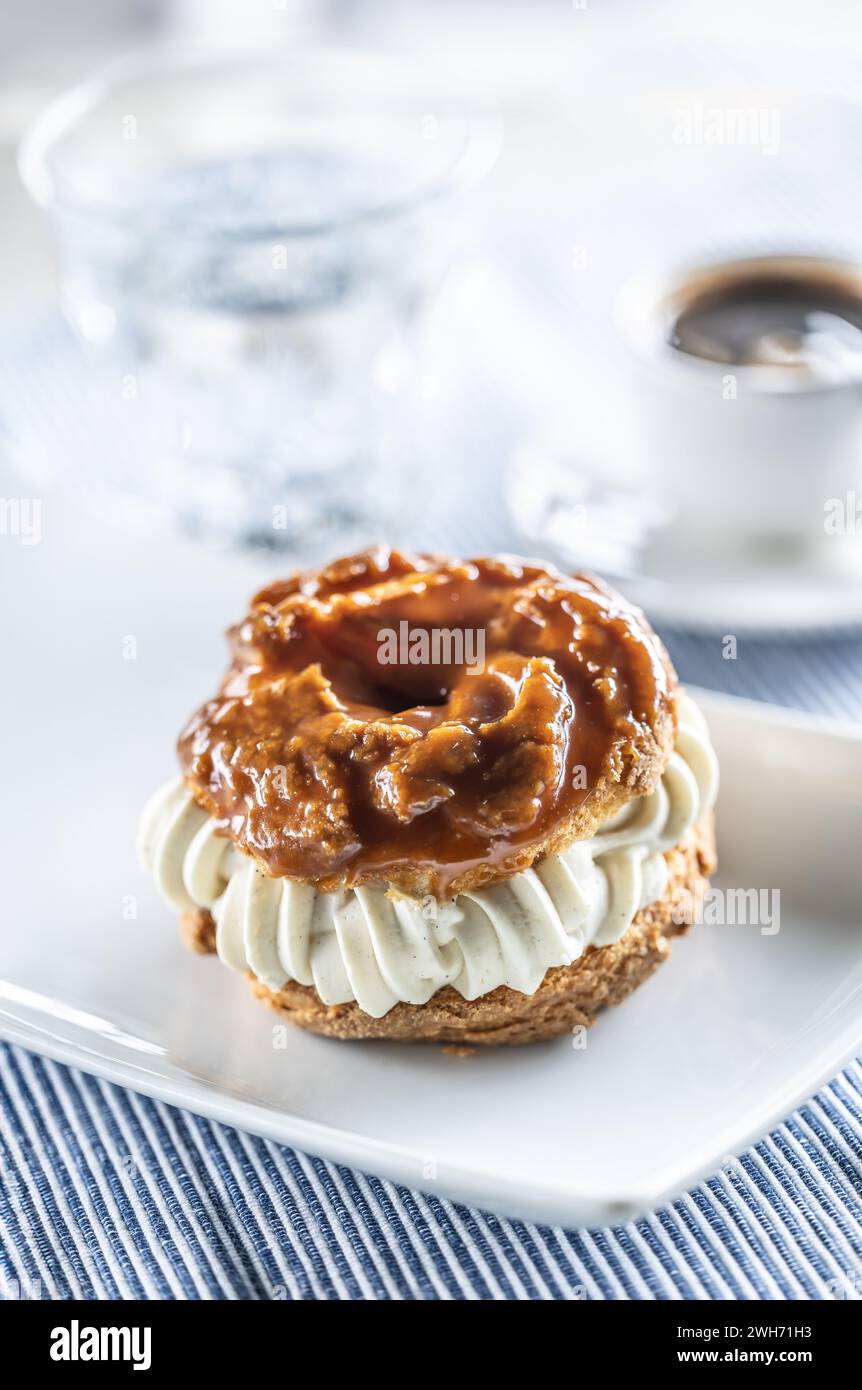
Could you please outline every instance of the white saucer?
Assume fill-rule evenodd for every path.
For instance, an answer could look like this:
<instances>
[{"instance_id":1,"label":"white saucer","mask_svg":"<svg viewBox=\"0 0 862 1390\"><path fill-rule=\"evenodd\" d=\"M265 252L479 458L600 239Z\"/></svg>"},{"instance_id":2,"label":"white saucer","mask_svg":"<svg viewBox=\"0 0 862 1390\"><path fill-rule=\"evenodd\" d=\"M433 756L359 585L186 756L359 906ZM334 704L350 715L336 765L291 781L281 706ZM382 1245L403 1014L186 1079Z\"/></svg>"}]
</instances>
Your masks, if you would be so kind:
<instances>
[{"instance_id":1,"label":"white saucer","mask_svg":"<svg viewBox=\"0 0 862 1390\"><path fill-rule=\"evenodd\" d=\"M696 548L666 510L639 490L612 487L597 480L551 448L531 448L514 458L507 482L508 511L523 540L522 550L552 557L564 568L594 569L615 584L657 623L720 634L819 633L862 626L862 534L830 537L818 554L774 554L766 544L716 546L712 551Z\"/></svg>"},{"instance_id":2,"label":"white saucer","mask_svg":"<svg viewBox=\"0 0 862 1390\"><path fill-rule=\"evenodd\" d=\"M620 580L630 598L644 608L656 621L669 625L724 634L789 633L817 633L862 626L862 574L846 570L748 552L711 559L701 554L694 564L660 542L654 542L641 554L639 571Z\"/></svg>"}]
</instances>

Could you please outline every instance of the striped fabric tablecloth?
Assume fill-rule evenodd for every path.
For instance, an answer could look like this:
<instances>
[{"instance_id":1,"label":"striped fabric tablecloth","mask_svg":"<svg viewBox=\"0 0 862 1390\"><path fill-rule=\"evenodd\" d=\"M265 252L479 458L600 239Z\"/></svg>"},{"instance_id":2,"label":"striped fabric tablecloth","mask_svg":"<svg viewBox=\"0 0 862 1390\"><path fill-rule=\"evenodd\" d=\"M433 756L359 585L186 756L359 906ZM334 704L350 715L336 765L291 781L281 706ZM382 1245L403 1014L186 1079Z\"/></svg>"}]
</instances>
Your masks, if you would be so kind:
<instances>
[{"instance_id":1,"label":"striped fabric tablecloth","mask_svg":"<svg viewBox=\"0 0 862 1390\"><path fill-rule=\"evenodd\" d=\"M614 1228L567 1230L505 1220L307 1156L151 1100L4 1044L0 1113L0 1221L0 1286L3 1296L60 1299L639 1299L819 1299L859 1295L862 1273L862 1066L857 1062L762 1141L684 1197L642 1219Z\"/></svg>"},{"instance_id":2,"label":"striped fabric tablecloth","mask_svg":"<svg viewBox=\"0 0 862 1390\"><path fill-rule=\"evenodd\" d=\"M615 1228L566 1230L504 1220L308 1156L146 1098L13 1047L3 1046L0 1086L0 1295L68 1299L202 1299L818 1299L862 1292L862 1065L853 1064L769 1135L691 1192L644 1218ZM665 633L683 680L845 718L862 719L862 636L782 640L740 640L736 662L723 661L717 639ZM15 351L0 352L0 427L36 470L59 449L64 460L89 459L93 434L85 419L68 342L54 319L15 336ZM473 491L459 502L453 474L447 538L427 540L466 552L512 546L495 472L479 479L476 456L500 459L506 420L470 392L469 456L461 473Z\"/></svg>"}]
</instances>

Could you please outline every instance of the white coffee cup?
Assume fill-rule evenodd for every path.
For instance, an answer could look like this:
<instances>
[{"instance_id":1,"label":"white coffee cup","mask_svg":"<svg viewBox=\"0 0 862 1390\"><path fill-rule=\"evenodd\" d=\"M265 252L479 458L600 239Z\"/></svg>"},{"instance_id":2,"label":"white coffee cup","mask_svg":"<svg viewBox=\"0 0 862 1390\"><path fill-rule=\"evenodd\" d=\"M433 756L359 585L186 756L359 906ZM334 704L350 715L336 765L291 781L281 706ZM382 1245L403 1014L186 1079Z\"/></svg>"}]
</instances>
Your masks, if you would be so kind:
<instances>
[{"instance_id":1,"label":"white coffee cup","mask_svg":"<svg viewBox=\"0 0 862 1390\"><path fill-rule=\"evenodd\" d=\"M634 355L633 394L646 479L690 544L724 552L757 544L823 550L830 502L862 492L862 352L838 352L813 366L716 361L689 354L674 345L673 328L684 308L710 295L719 295L746 281L752 284L773 278L841 293L862 304L862 265L824 257L783 255L751 258L683 268L667 274L638 276L624 287L617 302L617 324Z\"/></svg>"}]
</instances>

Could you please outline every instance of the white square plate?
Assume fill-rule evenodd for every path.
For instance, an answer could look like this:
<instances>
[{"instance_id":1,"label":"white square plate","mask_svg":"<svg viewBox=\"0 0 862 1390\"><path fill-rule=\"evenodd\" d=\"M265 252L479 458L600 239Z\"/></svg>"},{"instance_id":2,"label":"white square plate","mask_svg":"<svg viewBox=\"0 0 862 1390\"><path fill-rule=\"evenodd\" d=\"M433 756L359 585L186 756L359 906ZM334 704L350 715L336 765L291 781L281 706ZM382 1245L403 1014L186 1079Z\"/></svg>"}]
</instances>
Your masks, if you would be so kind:
<instances>
[{"instance_id":1,"label":"white square plate","mask_svg":"<svg viewBox=\"0 0 862 1390\"><path fill-rule=\"evenodd\" d=\"M5 924L0 948L0 1033L7 1038L197 1112L408 1184L517 1216L568 1224L603 1223L652 1207L684 1189L767 1130L850 1058L862 1035L862 737L859 732L747 702L701 694L721 760L723 781L719 807L720 887L780 891L780 931L766 935L756 926L702 925L674 945L671 960L623 1006L602 1016L581 1051L565 1041L456 1058L433 1046L338 1043L279 1027L277 1017L251 999L247 985L216 962L185 953L174 919L134 860L138 810L148 792L173 770L172 742L186 714L210 691L225 662L221 631L278 563L212 555L178 541L129 533L85 521L58 503L47 508L42 544L27 547L8 536L0 547L6 640L0 708L7 733L4 776Z\"/></svg>"}]
</instances>

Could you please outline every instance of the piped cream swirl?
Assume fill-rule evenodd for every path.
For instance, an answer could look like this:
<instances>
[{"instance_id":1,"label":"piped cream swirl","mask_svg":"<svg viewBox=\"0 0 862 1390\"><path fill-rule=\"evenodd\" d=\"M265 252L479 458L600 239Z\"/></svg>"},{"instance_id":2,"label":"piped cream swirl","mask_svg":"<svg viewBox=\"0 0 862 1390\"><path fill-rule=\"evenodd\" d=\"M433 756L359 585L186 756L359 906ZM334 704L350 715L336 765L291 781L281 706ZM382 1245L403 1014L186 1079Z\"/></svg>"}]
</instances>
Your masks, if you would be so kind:
<instances>
[{"instance_id":1,"label":"piped cream swirl","mask_svg":"<svg viewBox=\"0 0 862 1390\"><path fill-rule=\"evenodd\" d=\"M470 1000L503 985L528 994L535 991L550 968L574 962L588 946L605 946L621 939L639 910L663 896L668 878L664 852L677 844L715 801L719 773L703 715L689 697L680 691L678 739L659 783L651 795L630 801L594 835L505 880L446 902L419 901L369 886L326 893L296 880L272 878L220 833L180 778L163 786L147 804L141 820L139 852L165 897L180 910L209 909L216 923L216 948L222 962L278 991L288 980L313 987L326 1005L355 1000L367 1015L382 1017L398 1002L423 1004L447 984Z\"/></svg>"}]
</instances>

